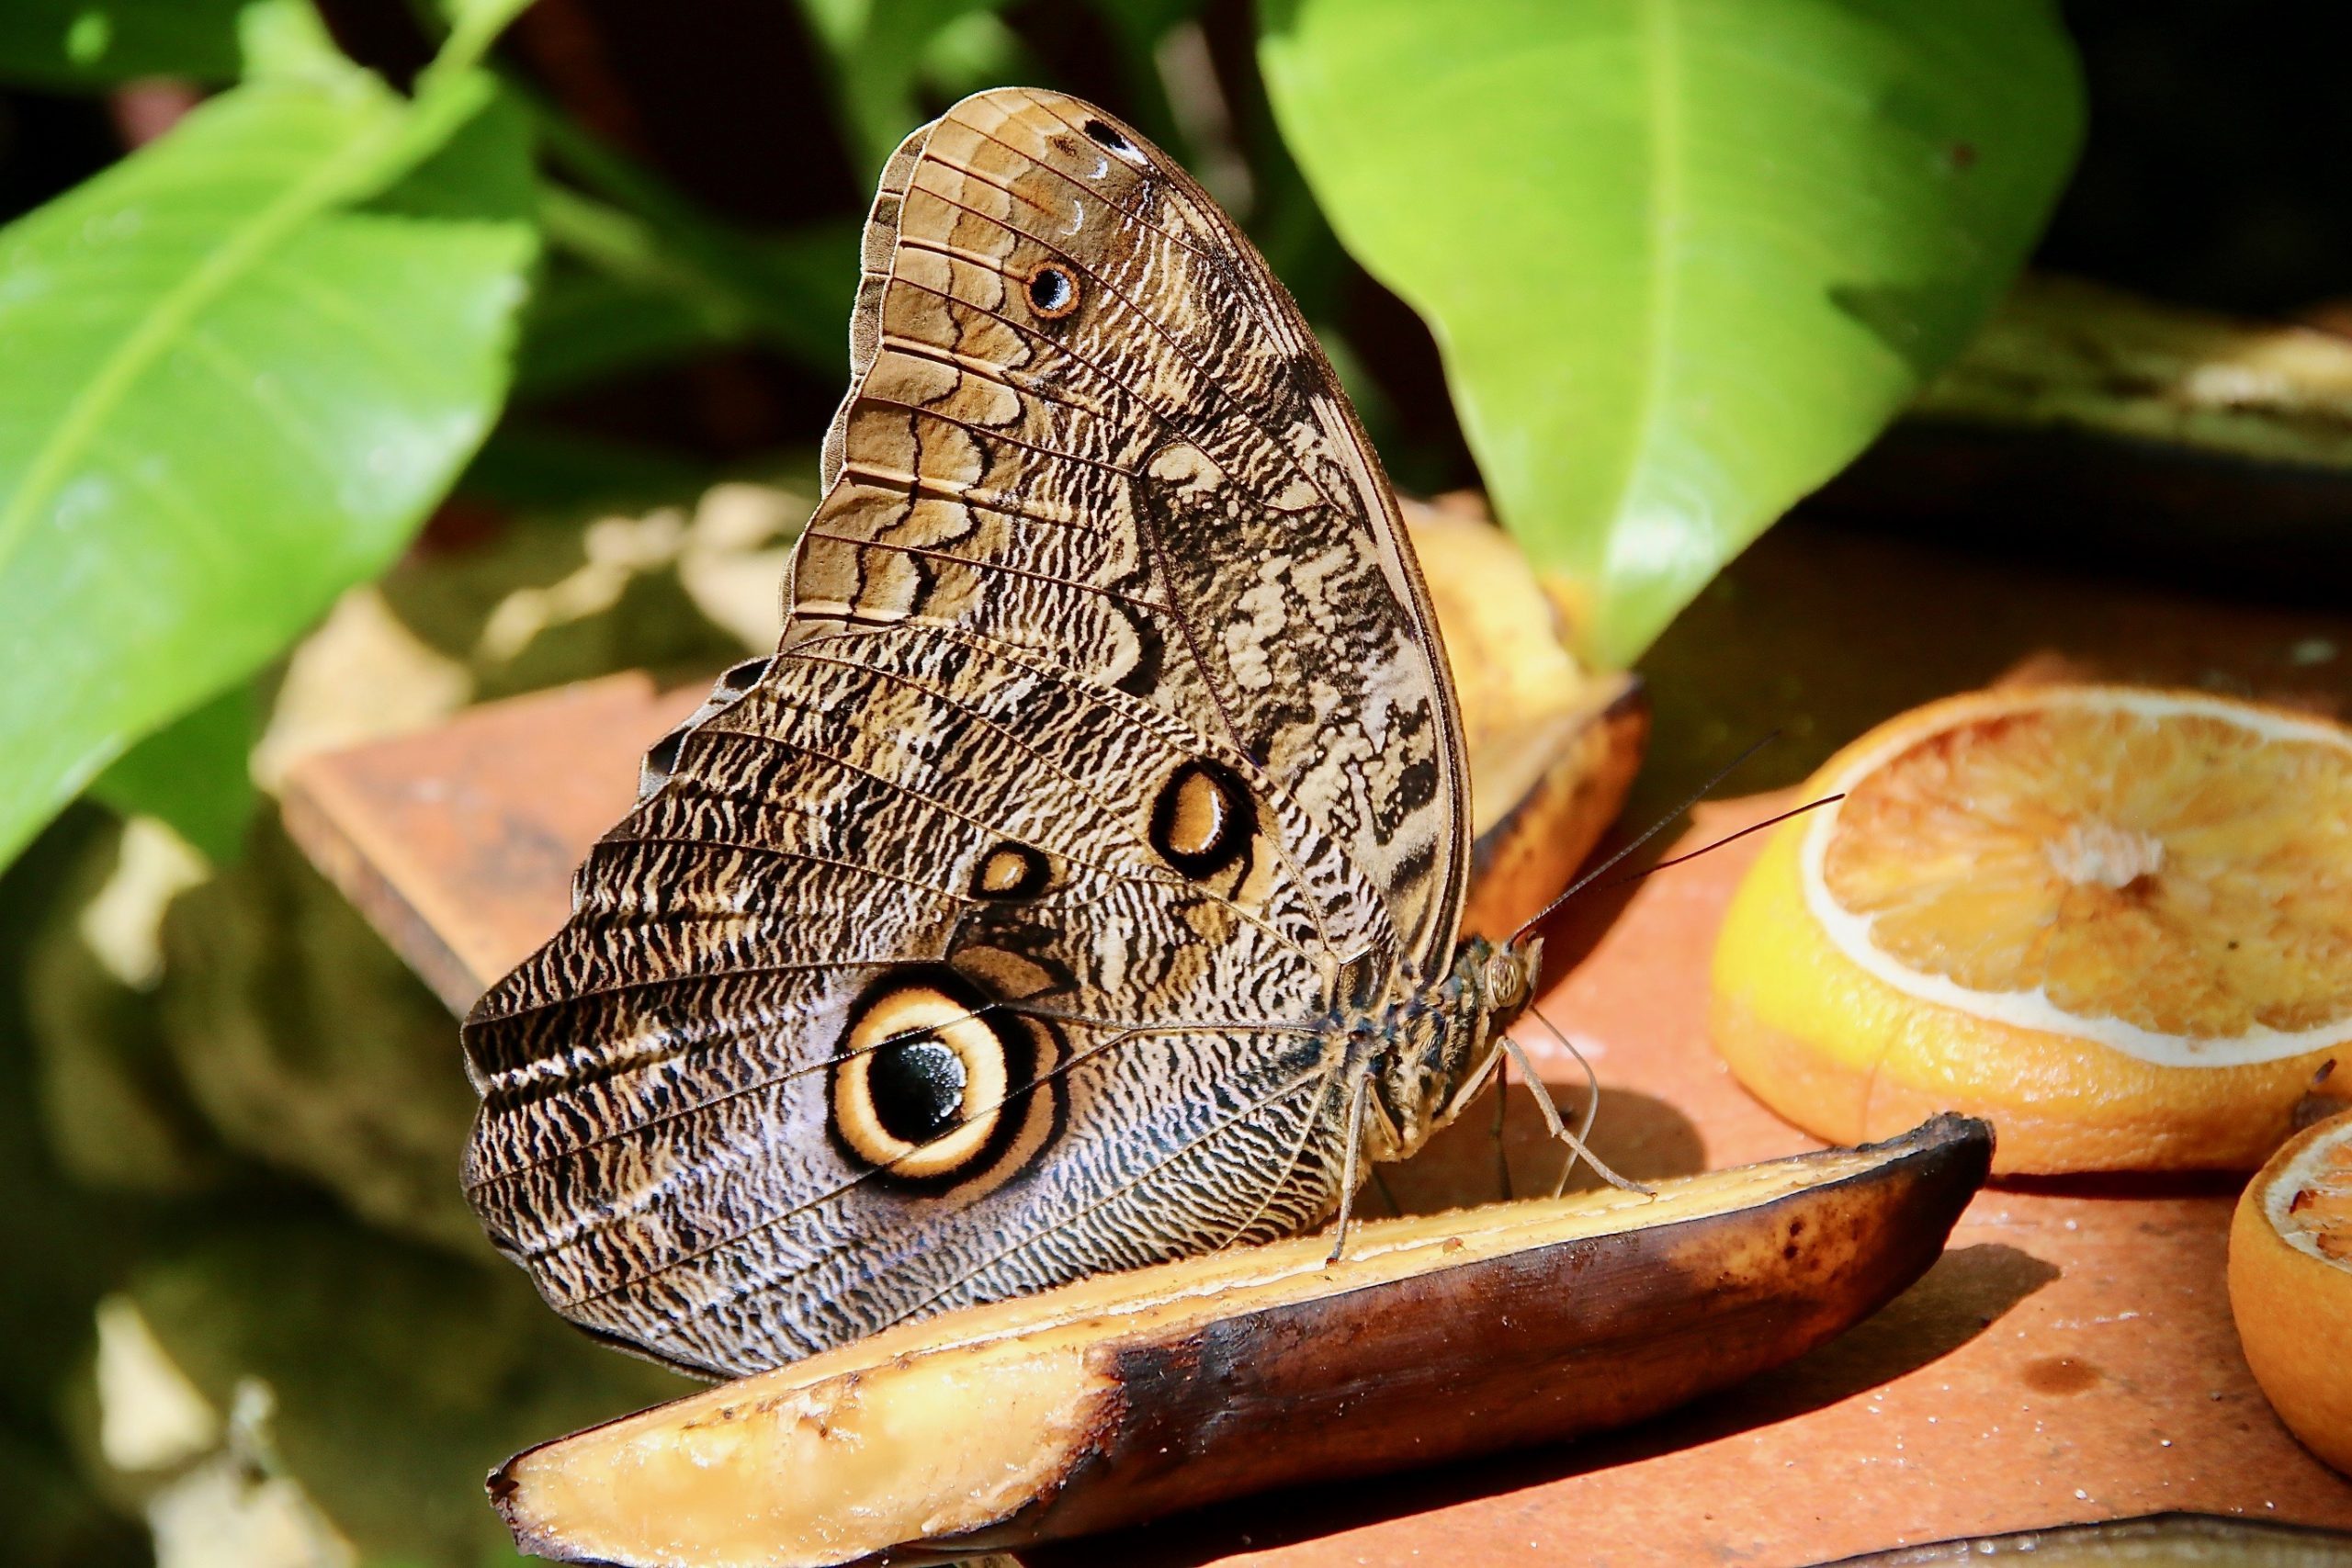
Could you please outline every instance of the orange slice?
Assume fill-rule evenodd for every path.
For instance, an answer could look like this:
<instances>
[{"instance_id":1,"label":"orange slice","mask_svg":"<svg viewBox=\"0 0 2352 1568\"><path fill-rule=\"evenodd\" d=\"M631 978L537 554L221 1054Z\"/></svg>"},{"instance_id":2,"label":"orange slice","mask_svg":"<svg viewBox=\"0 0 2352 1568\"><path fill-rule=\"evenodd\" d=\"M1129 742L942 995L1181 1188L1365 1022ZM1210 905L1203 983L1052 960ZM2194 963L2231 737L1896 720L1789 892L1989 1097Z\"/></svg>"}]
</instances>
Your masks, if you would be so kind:
<instances>
[{"instance_id":1,"label":"orange slice","mask_svg":"<svg viewBox=\"0 0 2352 1568\"><path fill-rule=\"evenodd\" d=\"M2248 1364L2277 1413L2304 1445L2334 1468L2352 1474L2352 1113L2314 1124L2284 1145L2248 1184L2234 1213L2229 1245L2229 1282L2233 1310Z\"/></svg>"},{"instance_id":2,"label":"orange slice","mask_svg":"<svg viewBox=\"0 0 2352 1568\"><path fill-rule=\"evenodd\" d=\"M2197 693L2074 685L2001 688L1944 700L1895 717L1834 756L1805 789L1848 798L1780 828L1731 906L1716 953L1712 1032L1746 1086L1784 1116L1833 1143L1881 1138L1943 1108L1985 1116L1998 1128L1997 1172L2255 1167L2289 1134L2291 1107L2316 1069L2352 1041L2352 730L2310 716Z\"/></svg>"}]
</instances>

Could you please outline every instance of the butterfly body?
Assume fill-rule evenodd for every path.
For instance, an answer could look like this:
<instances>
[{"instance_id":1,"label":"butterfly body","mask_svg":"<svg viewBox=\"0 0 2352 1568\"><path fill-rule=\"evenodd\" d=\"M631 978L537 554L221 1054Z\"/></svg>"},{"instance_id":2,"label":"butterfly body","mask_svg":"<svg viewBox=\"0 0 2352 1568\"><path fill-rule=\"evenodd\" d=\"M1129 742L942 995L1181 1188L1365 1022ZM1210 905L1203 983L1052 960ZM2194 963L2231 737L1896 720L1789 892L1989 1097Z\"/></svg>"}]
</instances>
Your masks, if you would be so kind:
<instances>
[{"instance_id":1,"label":"butterfly body","mask_svg":"<svg viewBox=\"0 0 2352 1568\"><path fill-rule=\"evenodd\" d=\"M465 1178L489 1234L575 1323L661 1359L715 1373L752 1371L940 1308L1307 1228L1331 1214L1360 1162L1410 1154L1487 1077L1498 1033L1532 990L1534 947L1455 942L1469 859L1462 742L1437 628L1385 480L1294 305L1198 186L1125 128L1077 100L1011 88L969 98L910 138L882 176L852 330L852 388L825 443L825 495L797 548L778 653L728 672L701 709L648 756L639 804L582 864L567 927L481 1000L465 1028L469 1067L483 1096Z\"/></svg>"}]
</instances>

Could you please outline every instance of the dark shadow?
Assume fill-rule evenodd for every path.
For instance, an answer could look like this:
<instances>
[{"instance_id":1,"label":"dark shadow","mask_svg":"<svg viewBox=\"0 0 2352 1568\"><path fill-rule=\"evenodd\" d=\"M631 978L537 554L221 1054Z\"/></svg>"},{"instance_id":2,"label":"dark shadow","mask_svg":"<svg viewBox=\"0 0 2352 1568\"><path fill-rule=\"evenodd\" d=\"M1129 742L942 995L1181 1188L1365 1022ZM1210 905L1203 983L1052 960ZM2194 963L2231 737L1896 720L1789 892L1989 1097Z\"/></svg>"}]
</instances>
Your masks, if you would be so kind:
<instances>
[{"instance_id":1,"label":"dark shadow","mask_svg":"<svg viewBox=\"0 0 2352 1568\"><path fill-rule=\"evenodd\" d=\"M2295 1564L2301 1568L2352 1564L2352 1534L2320 1528L2212 1515L2173 1512L2119 1520L1948 1540L1844 1558L1823 1568L1923 1568L1931 1564L1974 1562L1986 1558L2024 1558L2039 1554L2043 1561L2083 1562L2207 1562Z\"/></svg>"},{"instance_id":2,"label":"dark shadow","mask_svg":"<svg viewBox=\"0 0 2352 1568\"><path fill-rule=\"evenodd\" d=\"M1801 508L1803 519L1959 553L2018 578L2082 575L2111 600L2120 581L2278 609L2290 605L2340 612L2342 594L2329 588L2352 573L2352 540L2341 525L2352 506L2352 482L2342 469L2319 464L2262 463L2183 446L2060 430L2004 429L1950 419L1918 418L1897 426ZM2065 626L2049 633L2054 641L2075 634Z\"/></svg>"},{"instance_id":3,"label":"dark shadow","mask_svg":"<svg viewBox=\"0 0 2352 1568\"><path fill-rule=\"evenodd\" d=\"M1662 1453L1786 1421L1917 1370L1958 1349L2059 1274L2058 1269L2016 1247L1991 1242L1948 1250L1910 1289L1849 1333L1779 1369L1646 1422L1581 1441L1474 1459L1365 1482L1334 1483L1235 1501L1107 1537L1022 1551L1023 1561L1037 1568L1077 1568L1082 1563L1114 1562L1144 1568L1186 1568L1241 1551L1279 1547L1360 1526L1642 1461Z\"/></svg>"},{"instance_id":4,"label":"dark shadow","mask_svg":"<svg viewBox=\"0 0 2352 1568\"><path fill-rule=\"evenodd\" d=\"M1884 347L1905 362L1914 376L1924 381L1935 376L1956 347L1955 326L1975 319L1974 288L1967 278L1956 277L1917 284L1842 284L1826 290L1830 305L1876 337ZM1954 146L1947 154L1957 165L1962 159L1962 149Z\"/></svg>"},{"instance_id":5,"label":"dark shadow","mask_svg":"<svg viewBox=\"0 0 2352 1568\"><path fill-rule=\"evenodd\" d=\"M1366 1187L1363 1212L1367 1217L1438 1212L1518 1197L1548 1196L1569 1155L1552 1135L1531 1092L1513 1077L1504 1084L1499 1152L1509 1162L1511 1187L1505 1192L1498 1152L1495 1091L1491 1089L1406 1163L1376 1170L1377 1182ZM1649 1181L1697 1173L1707 1166L1704 1143L1696 1126L1679 1111L1661 1100L1625 1089L1605 1087L1589 1147L1609 1167L1634 1180ZM1572 1128L1580 1125L1588 1093L1580 1075L1548 1085L1564 1121ZM1567 1190L1586 1190L1603 1184L1589 1168L1580 1164Z\"/></svg>"},{"instance_id":6,"label":"dark shadow","mask_svg":"<svg viewBox=\"0 0 2352 1568\"><path fill-rule=\"evenodd\" d=\"M2057 1266L2003 1243L1983 1243L1947 1250L1913 1287L1853 1329L1782 1368L1767 1372L1686 1411L1684 1420L1696 1424L1678 1439L1690 1442L1791 1418L1907 1374L1961 1348L2035 1292L2059 1277Z\"/></svg>"},{"instance_id":7,"label":"dark shadow","mask_svg":"<svg viewBox=\"0 0 2352 1568\"><path fill-rule=\"evenodd\" d=\"M1998 1190L2033 1195L2095 1201L2144 1201L2152 1199L2234 1196L2244 1188L2250 1173L2243 1171L2155 1171L2148 1172L2093 1172L2052 1176L2000 1176L1988 1184Z\"/></svg>"}]
</instances>

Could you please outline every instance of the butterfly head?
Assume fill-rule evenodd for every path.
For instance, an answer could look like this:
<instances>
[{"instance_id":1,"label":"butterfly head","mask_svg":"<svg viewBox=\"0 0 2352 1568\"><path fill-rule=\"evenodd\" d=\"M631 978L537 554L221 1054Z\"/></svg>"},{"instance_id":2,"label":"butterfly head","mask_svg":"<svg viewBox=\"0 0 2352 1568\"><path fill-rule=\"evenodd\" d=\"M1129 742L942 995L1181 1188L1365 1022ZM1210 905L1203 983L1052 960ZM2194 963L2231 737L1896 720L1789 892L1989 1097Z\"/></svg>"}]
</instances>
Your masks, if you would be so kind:
<instances>
[{"instance_id":1,"label":"butterfly head","mask_svg":"<svg viewBox=\"0 0 2352 1568\"><path fill-rule=\"evenodd\" d=\"M1540 937L1524 937L1497 946L1478 941L1465 945L1465 956L1477 948L1475 989L1486 1035L1492 1037L1509 1027L1532 1003L1540 976L1543 942Z\"/></svg>"},{"instance_id":2,"label":"butterfly head","mask_svg":"<svg viewBox=\"0 0 2352 1568\"><path fill-rule=\"evenodd\" d=\"M1399 1158L1410 1154L1451 1120L1490 1077L1492 1059L1504 1032L1532 1002L1540 971L1541 938L1515 939L1502 944L1474 937L1458 947L1453 969L1443 981L1395 1006L1374 1027L1385 1045L1375 1077L1376 1098L1387 1123L1376 1158Z\"/></svg>"}]
</instances>

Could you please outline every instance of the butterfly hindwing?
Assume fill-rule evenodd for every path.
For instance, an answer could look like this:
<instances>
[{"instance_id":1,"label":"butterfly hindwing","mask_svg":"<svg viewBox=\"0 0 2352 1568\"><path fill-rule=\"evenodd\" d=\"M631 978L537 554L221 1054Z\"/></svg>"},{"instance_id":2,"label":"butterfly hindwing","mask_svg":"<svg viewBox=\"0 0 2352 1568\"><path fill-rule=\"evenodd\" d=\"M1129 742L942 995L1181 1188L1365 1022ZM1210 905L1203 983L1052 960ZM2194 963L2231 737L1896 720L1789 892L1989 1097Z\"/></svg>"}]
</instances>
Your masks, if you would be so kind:
<instances>
[{"instance_id":1,"label":"butterfly hindwing","mask_svg":"<svg viewBox=\"0 0 2352 1568\"><path fill-rule=\"evenodd\" d=\"M797 552L781 650L663 748L641 801L582 866L572 920L476 1008L466 1043L484 1104L468 1159L468 1185L489 1229L568 1316L666 1360L724 1373L773 1365L920 1313L1306 1226L1337 1201L1345 1092L1331 1019L1341 973L1421 971L1451 954L1467 809L1442 656L1385 487L1293 306L1199 187L1123 127L1073 100L1009 89L965 101L900 149L877 196L852 332L853 386L826 443L827 491Z\"/></svg>"},{"instance_id":2,"label":"butterfly hindwing","mask_svg":"<svg viewBox=\"0 0 2352 1568\"><path fill-rule=\"evenodd\" d=\"M669 780L594 852L574 919L478 1010L469 1037L487 1093L467 1176L498 1240L526 1261L566 1314L677 1362L719 1371L787 1359L915 1309L1292 1229L1317 1217L1334 1190L1329 1101L1340 1087L1311 1029L1325 1007L1317 954L1372 903L1332 851L1309 866L1318 895L1272 851L1282 835L1312 843L1312 826L1294 810L1242 826L1238 840L1179 830L1121 779L1207 777L1238 772L1238 757L1209 750L1139 704L951 637L903 627L847 639L856 662L811 641L741 702L688 733ZM1005 1062L1004 1081L973 1099L998 1122L983 1145L939 1172L914 1171L843 1124L840 1073L902 1030L858 1032L865 1012L930 993L976 1021L970 1060ZM1196 876L1171 869L1154 839L1212 855Z\"/></svg>"}]
</instances>

